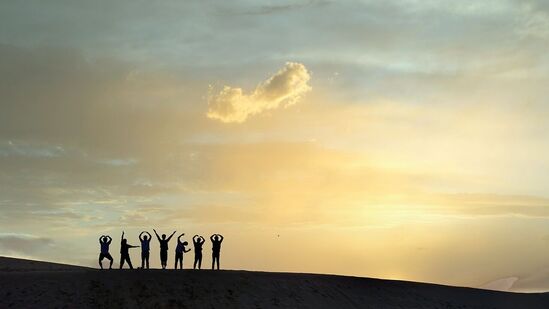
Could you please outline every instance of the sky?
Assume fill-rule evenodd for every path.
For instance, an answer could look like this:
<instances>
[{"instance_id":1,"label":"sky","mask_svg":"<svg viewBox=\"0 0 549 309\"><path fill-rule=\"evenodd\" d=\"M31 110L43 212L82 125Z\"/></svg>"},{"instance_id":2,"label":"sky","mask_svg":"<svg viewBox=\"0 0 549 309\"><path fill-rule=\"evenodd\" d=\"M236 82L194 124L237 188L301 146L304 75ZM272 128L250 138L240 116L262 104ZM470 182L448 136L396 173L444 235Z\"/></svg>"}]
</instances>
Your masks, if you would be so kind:
<instances>
[{"instance_id":1,"label":"sky","mask_svg":"<svg viewBox=\"0 0 549 309\"><path fill-rule=\"evenodd\" d=\"M547 95L549 80L549 3L541 0L505 1L313 1L298 0L172 1L5 1L0 1L0 255L46 260L97 267L98 237L107 233L114 238L110 251L117 261L121 231L125 230L130 244L137 244L140 230L184 233L187 241L194 235L224 234L220 266L231 269L323 273L408 280L526 292L549 290L549 106ZM158 242L152 242L151 264L158 268ZM204 265L210 265L210 241L205 246ZM139 264L139 249L132 249L133 264ZM185 259L185 267L191 267L192 251Z\"/></svg>"}]
</instances>

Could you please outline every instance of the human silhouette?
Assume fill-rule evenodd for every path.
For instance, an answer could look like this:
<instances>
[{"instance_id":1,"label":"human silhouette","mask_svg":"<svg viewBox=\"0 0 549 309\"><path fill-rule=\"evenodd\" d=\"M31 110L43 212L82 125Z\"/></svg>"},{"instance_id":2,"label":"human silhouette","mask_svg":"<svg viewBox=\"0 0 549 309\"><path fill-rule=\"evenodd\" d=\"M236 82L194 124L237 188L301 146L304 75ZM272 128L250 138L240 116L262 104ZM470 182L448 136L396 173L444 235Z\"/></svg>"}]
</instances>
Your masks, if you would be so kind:
<instances>
[{"instance_id":1,"label":"human silhouette","mask_svg":"<svg viewBox=\"0 0 549 309\"><path fill-rule=\"evenodd\" d=\"M196 235L194 235L193 238L194 251L195 257L193 267L195 270L198 263L198 269L202 268L201 267L202 255L202 245L204 244L205 240L202 236Z\"/></svg>"},{"instance_id":2,"label":"human silhouette","mask_svg":"<svg viewBox=\"0 0 549 309\"><path fill-rule=\"evenodd\" d=\"M175 252L175 265L174 269L177 269L178 263L179 261L179 265L180 269L183 269L183 257L184 253L191 251L191 249L187 249L184 247L188 245L187 241L182 242L180 237L184 236L184 232L178 237L177 242L177 246Z\"/></svg>"},{"instance_id":3,"label":"human silhouette","mask_svg":"<svg viewBox=\"0 0 549 309\"><path fill-rule=\"evenodd\" d=\"M215 234L211 235L210 239L212 242L212 271L214 268L214 266L217 261L217 268L219 271L219 260L220 254L221 244L224 238L222 235L218 234Z\"/></svg>"},{"instance_id":4,"label":"human silhouette","mask_svg":"<svg viewBox=\"0 0 549 309\"><path fill-rule=\"evenodd\" d=\"M109 247L112 241L111 237L107 235L102 235L99 239L100 246L99 263L101 269L103 269L103 267L102 262L104 258L108 259L110 262L109 269L112 269L113 259L109 252Z\"/></svg>"},{"instance_id":5,"label":"human silhouette","mask_svg":"<svg viewBox=\"0 0 549 309\"><path fill-rule=\"evenodd\" d=\"M162 269L165 269L167 265L168 253L168 244L170 240L176 232L175 230L168 238L166 238L166 234L162 234L162 238L160 238L160 237L155 229L153 229L154 232L160 244L160 257Z\"/></svg>"},{"instance_id":6,"label":"human silhouette","mask_svg":"<svg viewBox=\"0 0 549 309\"><path fill-rule=\"evenodd\" d=\"M122 269L125 261L126 262L127 262L131 270L132 269L133 269L129 253L129 249L132 248L136 248L140 246L137 246L129 245L124 237L124 230L122 233L121 240L120 255L121 253L120 264L120 269Z\"/></svg>"},{"instance_id":7,"label":"human silhouette","mask_svg":"<svg viewBox=\"0 0 549 309\"><path fill-rule=\"evenodd\" d=\"M150 246L150 242L152 238L151 234L146 231L144 231L140 233L139 237L141 244L141 261L142 259L141 268L144 269L146 268L149 269L149 264ZM143 234L147 234L148 235L143 235Z\"/></svg>"}]
</instances>

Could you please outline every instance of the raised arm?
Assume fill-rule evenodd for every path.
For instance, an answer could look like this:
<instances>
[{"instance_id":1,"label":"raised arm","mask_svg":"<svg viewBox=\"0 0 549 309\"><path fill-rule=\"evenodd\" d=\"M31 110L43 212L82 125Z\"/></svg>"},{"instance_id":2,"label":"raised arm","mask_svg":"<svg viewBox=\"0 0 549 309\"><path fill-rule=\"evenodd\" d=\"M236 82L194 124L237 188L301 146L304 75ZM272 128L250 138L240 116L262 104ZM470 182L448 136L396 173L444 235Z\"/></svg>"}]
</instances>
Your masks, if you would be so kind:
<instances>
[{"instance_id":1,"label":"raised arm","mask_svg":"<svg viewBox=\"0 0 549 309\"><path fill-rule=\"evenodd\" d=\"M143 232L147 234L149 239L148 240L149 242L152 238L152 235L147 231L145 231Z\"/></svg>"},{"instance_id":2,"label":"raised arm","mask_svg":"<svg viewBox=\"0 0 549 309\"><path fill-rule=\"evenodd\" d=\"M121 236L121 240L125 238L124 237L125 232L123 231Z\"/></svg>"},{"instance_id":3,"label":"raised arm","mask_svg":"<svg viewBox=\"0 0 549 309\"><path fill-rule=\"evenodd\" d=\"M224 238L221 234L216 234L219 236L220 240L218 241L222 242Z\"/></svg>"},{"instance_id":4,"label":"raised arm","mask_svg":"<svg viewBox=\"0 0 549 309\"><path fill-rule=\"evenodd\" d=\"M107 244L108 243L109 245L112 241L112 237L108 235L105 236L108 238Z\"/></svg>"},{"instance_id":5,"label":"raised arm","mask_svg":"<svg viewBox=\"0 0 549 309\"><path fill-rule=\"evenodd\" d=\"M142 235L146 232L142 231L139 235L139 238L142 242L143 240Z\"/></svg>"},{"instance_id":6,"label":"raised arm","mask_svg":"<svg viewBox=\"0 0 549 309\"><path fill-rule=\"evenodd\" d=\"M180 240L183 235L184 237L185 233L182 233L182 234L178 236L178 242L181 242L181 240Z\"/></svg>"},{"instance_id":7,"label":"raised arm","mask_svg":"<svg viewBox=\"0 0 549 309\"><path fill-rule=\"evenodd\" d=\"M212 234L210 237L210 239L213 243L214 239L214 236L217 234Z\"/></svg>"},{"instance_id":8,"label":"raised arm","mask_svg":"<svg viewBox=\"0 0 549 309\"><path fill-rule=\"evenodd\" d=\"M172 237L173 237L176 232L175 230L167 239L168 242Z\"/></svg>"},{"instance_id":9,"label":"raised arm","mask_svg":"<svg viewBox=\"0 0 549 309\"><path fill-rule=\"evenodd\" d=\"M102 243L103 243L102 240L104 236L105 238L105 235L101 235L99 238L99 242Z\"/></svg>"},{"instance_id":10,"label":"raised arm","mask_svg":"<svg viewBox=\"0 0 549 309\"><path fill-rule=\"evenodd\" d=\"M161 242L161 239L156 230L154 228L153 230L159 242L160 240Z\"/></svg>"}]
</instances>

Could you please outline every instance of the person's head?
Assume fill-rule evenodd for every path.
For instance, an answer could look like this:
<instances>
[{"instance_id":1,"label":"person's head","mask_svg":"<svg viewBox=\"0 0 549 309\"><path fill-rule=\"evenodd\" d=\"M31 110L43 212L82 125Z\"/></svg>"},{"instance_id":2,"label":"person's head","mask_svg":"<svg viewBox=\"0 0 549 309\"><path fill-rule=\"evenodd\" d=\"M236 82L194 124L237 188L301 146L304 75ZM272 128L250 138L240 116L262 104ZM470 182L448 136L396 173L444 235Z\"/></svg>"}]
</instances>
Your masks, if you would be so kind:
<instances>
[{"instance_id":1,"label":"person's head","mask_svg":"<svg viewBox=\"0 0 549 309\"><path fill-rule=\"evenodd\" d=\"M146 242L148 240L148 236L146 235L144 235L143 238Z\"/></svg>"},{"instance_id":2,"label":"person's head","mask_svg":"<svg viewBox=\"0 0 549 309\"><path fill-rule=\"evenodd\" d=\"M162 239L166 239L166 234L162 234Z\"/></svg>"},{"instance_id":3,"label":"person's head","mask_svg":"<svg viewBox=\"0 0 549 309\"><path fill-rule=\"evenodd\" d=\"M188 245L188 243L189 242L185 241L183 243L184 246Z\"/></svg>"},{"instance_id":4,"label":"person's head","mask_svg":"<svg viewBox=\"0 0 549 309\"><path fill-rule=\"evenodd\" d=\"M217 235L215 235L214 238L214 240L218 241L219 240L219 236Z\"/></svg>"},{"instance_id":5,"label":"person's head","mask_svg":"<svg viewBox=\"0 0 549 309\"><path fill-rule=\"evenodd\" d=\"M108 242L108 239L105 235L102 239L103 242Z\"/></svg>"},{"instance_id":6,"label":"person's head","mask_svg":"<svg viewBox=\"0 0 549 309\"><path fill-rule=\"evenodd\" d=\"M126 239L122 239L122 242L121 240L122 244L126 244L127 242L127 240Z\"/></svg>"}]
</instances>

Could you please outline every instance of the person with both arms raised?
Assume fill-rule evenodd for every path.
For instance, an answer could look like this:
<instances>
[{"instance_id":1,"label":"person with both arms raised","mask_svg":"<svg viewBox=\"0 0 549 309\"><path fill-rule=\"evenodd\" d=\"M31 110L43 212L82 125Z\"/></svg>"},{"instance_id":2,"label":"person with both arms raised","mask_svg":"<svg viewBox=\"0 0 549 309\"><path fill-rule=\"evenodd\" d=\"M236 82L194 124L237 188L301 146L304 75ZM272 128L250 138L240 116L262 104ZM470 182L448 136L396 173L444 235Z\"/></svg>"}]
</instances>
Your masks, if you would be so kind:
<instances>
[{"instance_id":1,"label":"person with both arms raised","mask_svg":"<svg viewBox=\"0 0 549 309\"><path fill-rule=\"evenodd\" d=\"M198 235L194 235L193 238L194 249L195 257L193 267L195 270L198 264L198 269L201 269L202 255L202 247L205 241L203 237Z\"/></svg>"},{"instance_id":2,"label":"person with both arms raised","mask_svg":"<svg viewBox=\"0 0 549 309\"><path fill-rule=\"evenodd\" d=\"M215 234L211 235L210 239L212 243L212 271L214 268L215 263L217 263L217 271L220 268L219 263L220 254L221 244L224 238L222 235L218 234Z\"/></svg>"},{"instance_id":3,"label":"person with both arms raised","mask_svg":"<svg viewBox=\"0 0 549 309\"><path fill-rule=\"evenodd\" d=\"M154 232L160 244L160 257L162 269L166 269L168 256L168 244L170 240L176 232L175 230L169 237L166 237L166 234L162 234L162 238L160 238L160 237L155 229L153 229Z\"/></svg>"},{"instance_id":4,"label":"person with both arms raised","mask_svg":"<svg viewBox=\"0 0 549 309\"><path fill-rule=\"evenodd\" d=\"M141 257L142 261L141 266L142 269L149 269L149 265L150 247L150 242L152 238L151 234L146 231L144 231L140 233L139 237L141 244ZM148 234L146 235L142 236L144 235L142 234Z\"/></svg>"},{"instance_id":5,"label":"person with both arms raised","mask_svg":"<svg viewBox=\"0 0 549 309\"><path fill-rule=\"evenodd\" d=\"M103 267L102 262L104 258L108 259L110 262L109 269L112 269L113 261L113 259L109 252L109 247L112 241L111 237L107 235L102 235L99 239L100 246L101 252L100 250L99 260L99 264L101 269L103 269Z\"/></svg>"}]
</instances>

